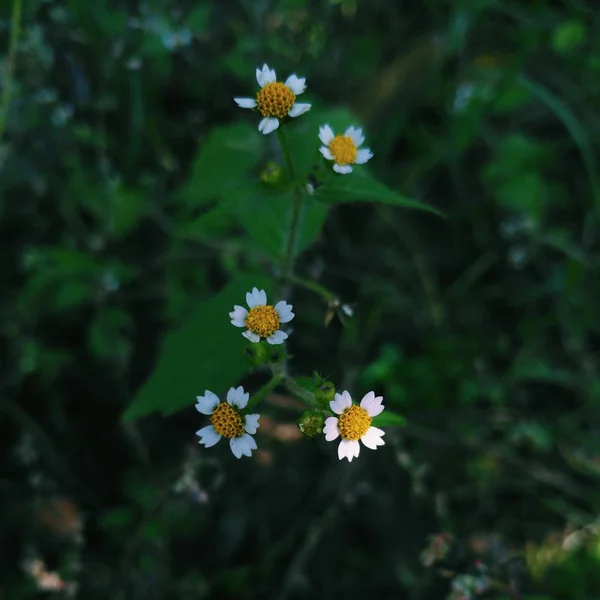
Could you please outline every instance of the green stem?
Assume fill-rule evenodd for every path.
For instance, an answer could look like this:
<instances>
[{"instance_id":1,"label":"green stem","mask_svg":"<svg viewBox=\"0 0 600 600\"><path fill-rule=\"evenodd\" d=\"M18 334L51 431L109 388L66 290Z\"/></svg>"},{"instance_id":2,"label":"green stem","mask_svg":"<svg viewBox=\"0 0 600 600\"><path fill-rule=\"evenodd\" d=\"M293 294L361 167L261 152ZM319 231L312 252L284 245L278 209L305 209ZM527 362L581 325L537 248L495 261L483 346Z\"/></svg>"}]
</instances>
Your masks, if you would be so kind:
<instances>
[{"instance_id":1,"label":"green stem","mask_svg":"<svg viewBox=\"0 0 600 600\"><path fill-rule=\"evenodd\" d=\"M11 24L9 46L4 86L0 107L0 144L2 141L6 126L11 95L12 82L16 57L17 48L20 35L21 15L21 0L13 0L11 19Z\"/></svg>"},{"instance_id":2,"label":"green stem","mask_svg":"<svg viewBox=\"0 0 600 600\"><path fill-rule=\"evenodd\" d=\"M270 381L265 384L258 392L251 397L247 405L247 409L253 408L255 406L268 394L276 388L281 382L283 378L283 374L274 374Z\"/></svg>"},{"instance_id":3,"label":"green stem","mask_svg":"<svg viewBox=\"0 0 600 600\"><path fill-rule=\"evenodd\" d=\"M290 228L287 247L284 259L283 266L285 275L290 275L293 269L294 251L297 235L303 198L302 190L299 184L296 180L295 172L291 158L288 141L285 132L284 128L279 128L277 131L278 138L282 151L288 173L288 177L293 187L294 192Z\"/></svg>"},{"instance_id":4,"label":"green stem","mask_svg":"<svg viewBox=\"0 0 600 600\"><path fill-rule=\"evenodd\" d=\"M318 283L299 277L293 274L286 275L286 279L293 283L295 283L312 291L321 296L326 302L338 300L337 296L331 292L326 288Z\"/></svg>"},{"instance_id":5,"label":"green stem","mask_svg":"<svg viewBox=\"0 0 600 600\"><path fill-rule=\"evenodd\" d=\"M289 181L293 184L295 181L295 172L291 158L287 136L283 127L277 129L278 142L279 141L282 151L286 168L288 172Z\"/></svg>"},{"instance_id":6,"label":"green stem","mask_svg":"<svg viewBox=\"0 0 600 600\"><path fill-rule=\"evenodd\" d=\"M316 403L315 397L313 393L298 384L293 378L289 376L285 376L283 382L286 388L289 392L310 405L314 406Z\"/></svg>"}]
</instances>

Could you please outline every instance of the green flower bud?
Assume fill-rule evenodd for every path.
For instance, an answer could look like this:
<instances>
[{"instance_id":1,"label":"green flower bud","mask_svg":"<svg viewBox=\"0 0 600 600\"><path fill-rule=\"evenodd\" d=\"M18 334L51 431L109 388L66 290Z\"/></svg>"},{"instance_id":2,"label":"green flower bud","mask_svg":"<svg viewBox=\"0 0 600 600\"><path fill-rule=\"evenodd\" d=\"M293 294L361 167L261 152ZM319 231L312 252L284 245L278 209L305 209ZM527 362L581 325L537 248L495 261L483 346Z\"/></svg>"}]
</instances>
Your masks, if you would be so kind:
<instances>
[{"instance_id":1,"label":"green flower bud","mask_svg":"<svg viewBox=\"0 0 600 600\"><path fill-rule=\"evenodd\" d=\"M314 410L307 410L302 415L298 422L298 426L301 432L307 437L313 437L322 433L325 418L322 412Z\"/></svg>"},{"instance_id":2,"label":"green flower bud","mask_svg":"<svg viewBox=\"0 0 600 600\"><path fill-rule=\"evenodd\" d=\"M282 182L283 174L283 169L277 163L273 162L269 162L261 173L260 178L262 182L268 185L277 185Z\"/></svg>"},{"instance_id":3,"label":"green flower bud","mask_svg":"<svg viewBox=\"0 0 600 600\"><path fill-rule=\"evenodd\" d=\"M315 393L315 398L318 404L324 407L328 408L330 402L334 400L334 398L336 391L335 387L333 383L328 381L325 381L316 388Z\"/></svg>"},{"instance_id":4,"label":"green flower bud","mask_svg":"<svg viewBox=\"0 0 600 600\"><path fill-rule=\"evenodd\" d=\"M245 349L244 354L246 359L252 366L257 367L262 365L266 363L269 359L269 355L268 351L263 344L259 342L260 343L253 344Z\"/></svg>"}]
</instances>

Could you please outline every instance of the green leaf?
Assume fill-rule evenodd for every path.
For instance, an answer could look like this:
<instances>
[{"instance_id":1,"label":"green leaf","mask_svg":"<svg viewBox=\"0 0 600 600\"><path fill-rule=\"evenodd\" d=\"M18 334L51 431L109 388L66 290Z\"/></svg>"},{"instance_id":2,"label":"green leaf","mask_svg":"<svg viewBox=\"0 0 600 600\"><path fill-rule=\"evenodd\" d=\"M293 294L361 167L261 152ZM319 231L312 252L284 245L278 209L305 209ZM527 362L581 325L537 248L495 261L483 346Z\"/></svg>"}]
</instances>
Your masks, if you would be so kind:
<instances>
[{"instance_id":1,"label":"green leaf","mask_svg":"<svg viewBox=\"0 0 600 600\"><path fill-rule=\"evenodd\" d=\"M373 418L372 423L373 425L378 427L385 426L406 426L406 419L402 416L391 411L386 409L379 415Z\"/></svg>"},{"instance_id":2,"label":"green leaf","mask_svg":"<svg viewBox=\"0 0 600 600\"><path fill-rule=\"evenodd\" d=\"M130 333L133 327L133 322L131 317L128 313L118 309L108 308L101 308L94 316L90 324L88 335L88 341L89 347L92 353L96 358L101 359L125 360L129 357L131 350Z\"/></svg>"},{"instance_id":3,"label":"green leaf","mask_svg":"<svg viewBox=\"0 0 600 600\"><path fill-rule=\"evenodd\" d=\"M292 192L276 195L263 186L256 186L241 198L233 211L240 225L244 228L256 245L274 259L279 260L284 257L287 250L292 221L293 205L294 200ZM294 255L298 254L308 247L316 238L320 232L327 216L328 207L316 201L309 195L303 197L299 216L297 233L295 239Z\"/></svg>"},{"instance_id":4,"label":"green leaf","mask_svg":"<svg viewBox=\"0 0 600 600\"><path fill-rule=\"evenodd\" d=\"M135 228L141 218L144 204L142 195L138 192L130 189L121 188L116 191L112 200L111 213L111 224L113 233L117 236L125 235Z\"/></svg>"},{"instance_id":5,"label":"green leaf","mask_svg":"<svg viewBox=\"0 0 600 600\"><path fill-rule=\"evenodd\" d=\"M196 397L208 389L219 395L223 395L229 387L233 386L251 367L244 357L243 351L246 341L241 334L242 330L231 325L228 314L235 304L244 305L245 295L254 286L268 290L269 282L265 277L245 275L232 280L224 289L201 303L179 330L167 335L155 369L124 414L123 419L129 421L159 411L166 415L185 408L193 408Z\"/></svg>"},{"instance_id":6,"label":"green leaf","mask_svg":"<svg viewBox=\"0 0 600 600\"><path fill-rule=\"evenodd\" d=\"M223 205L223 203L219 203L198 217L190 221L181 224L178 230L179 235L186 237L202 240L214 238L227 232L235 222L230 213Z\"/></svg>"},{"instance_id":7,"label":"green leaf","mask_svg":"<svg viewBox=\"0 0 600 600\"><path fill-rule=\"evenodd\" d=\"M542 214L543 208L543 194L544 190L542 181L538 173L533 171L525 173L516 173L515 176L501 183L498 183L495 191L495 195L499 203L503 206L509 209L522 211L530 217L534 223L538 223Z\"/></svg>"},{"instance_id":8,"label":"green leaf","mask_svg":"<svg viewBox=\"0 0 600 600\"><path fill-rule=\"evenodd\" d=\"M519 80L522 86L548 107L563 124L568 131L581 154L584 165L588 174L591 189L596 205L600 207L600 184L596 167L596 159L590 138L588 130L577 118L570 108L565 104L563 100L539 83L524 76L520 76Z\"/></svg>"},{"instance_id":9,"label":"green leaf","mask_svg":"<svg viewBox=\"0 0 600 600\"><path fill-rule=\"evenodd\" d=\"M356 172L346 175L335 175L315 191L314 198L327 204L337 204L349 202L367 202L371 201L414 209L429 211L439 216L445 216L440 211L426 204L410 199L391 189L364 172Z\"/></svg>"},{"instance_id":10,"label":"green leaf","mask_svg":"<svg viewBox=\"0 0 600 600\"><path fill-rule=\"evenodd\" d=\"M213 130L206 139L202 141L195 157L190 178L180 191L182 198L188 205L195 206L222 197L239 187L245 180L249 172L260 160L264 142L263 136L250 124L239 123L220 127Z\"/></svg>"}]
</instances>

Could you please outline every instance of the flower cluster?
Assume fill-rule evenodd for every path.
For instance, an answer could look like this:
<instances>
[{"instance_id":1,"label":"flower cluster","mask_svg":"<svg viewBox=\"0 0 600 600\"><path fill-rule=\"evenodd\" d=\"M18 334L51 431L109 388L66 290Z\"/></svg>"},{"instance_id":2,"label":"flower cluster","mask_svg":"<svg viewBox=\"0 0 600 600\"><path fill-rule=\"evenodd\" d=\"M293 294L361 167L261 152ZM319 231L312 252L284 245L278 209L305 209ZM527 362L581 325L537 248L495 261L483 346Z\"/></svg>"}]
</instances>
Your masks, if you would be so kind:
<instances>
[{"instance_id":1,"label":"flower cluster","mask_svg":"<svg viewBox=\"0 0 600 600\"><path fill-rule=\"evenodd\" d=\"M298 103L295 98L306 90L306 79L293 74L288 77L284 83L278 82L275 71L264 64L262 69L256 68L256 78L260 88L255 97L237 97L233 100L242 108L257 110L263 117L259 123L258 130L266 135L278 129L282 121L287 117L297 117L311 110L311 103ZM350 174L353 170L353 165L365 164L374 154L367 148L359 149L365 139L361 129L351 126L347 128L343 135L335 135L331 127L326 124L319 128L318 136L322 144L320 151L324 158L333 162L333 170L340 174Z\"/></svg>"},{"instance_id":2,"label":"flower cluster","mask_svg":"<svg viewBox=\"0 0 600 600\"><path fill-rule=\"evenodd\" d=\"M359 441L368 448L375 449L384 443L382 430L372 425L372 419L383 411L382 397L370 392L364 396L359 405L354 405L349 392L335 393L332 384L322 384L315 398L329 400L329 407L335 415L326 419L322 428L322 412L307 420L312 435L322 431L327 442L342 437L337 451L339 459L347 458L350 462L361 453ZM197 396L196 410L210 417L211 424L195 432L200 438L199 443L208 448L217 444L223 437L229 439L230 448L235 457L250 456L257 446L253 437L259 426L259 414L248 414L245 410L249 402L249 394L241 387L230 388L223 403L214 392L206 390L203 396ZM293 306L282 300L273 306L268 304L266 292L255 287L245 295L249 310L236 304L229 314L232 325L246 330L241 334L254 344L263 340L272 345L283 344L289 335L280 329L281 325L290 322L294 317Z\"/></svg>"},{"instance_id":3,"label":"flower cluster","mask_svg":"<svg viewBox=\"0 0 600 600\"><path fill-rule=\"evenodd\" d=\"M338 448L338 458L350 461L359 456L361 444L373 450L382 445L384 432L371 423L384 409L381 397L372 392L367 393L358 404L354 404L348 391L336 393L333 384L319 379L314 394L304 390L312 407L303 414L299 423L300 430L308 437L324 434L326 442L341 438ZM242 386L229 388L225 402L209 390L197 398L196 410L210 417L210 424L197 431L201 444L208 448L227 437L232 452L236 457L251 456L257 445L253 436L258 431L260 415L249 411L259 399L260 395L250 400ZM268 350L269 346L283 345L290 335L282 327L294 319L293 306L282 300L272 305L268 303L266 291L254 287L245 297L247 307L236 304L228 315L233 326L243 329L242 335L250 342L259 346L247 348L246 355L251 364L258 366L268 361L273 365L285 357L285 351ZM256 78L259 88L254 97L239 97L233 98L239 107L254 110L262 116L257 128L264 136L278 130L286 119L298 117L311 109L311 103L296 101L306 90L306 79L292 73L284 82L278 81L275 71L265 64L256 70ZM339 174L350 174L354 166L366 163L374 154L367 148L361 148L365 138L361 129L350 125L342 134L336 135L330 125L324 124L319 128L320 152L324 159L333 162L333 171ZM279 170L271 168L260 175L264 182L278 181ZM341 309L348 317L353 313L345 304ZM330 304L329 310L335 311L341 306ZM274 377L274 386L280 381Z\"/></svg>"}]
</instances>

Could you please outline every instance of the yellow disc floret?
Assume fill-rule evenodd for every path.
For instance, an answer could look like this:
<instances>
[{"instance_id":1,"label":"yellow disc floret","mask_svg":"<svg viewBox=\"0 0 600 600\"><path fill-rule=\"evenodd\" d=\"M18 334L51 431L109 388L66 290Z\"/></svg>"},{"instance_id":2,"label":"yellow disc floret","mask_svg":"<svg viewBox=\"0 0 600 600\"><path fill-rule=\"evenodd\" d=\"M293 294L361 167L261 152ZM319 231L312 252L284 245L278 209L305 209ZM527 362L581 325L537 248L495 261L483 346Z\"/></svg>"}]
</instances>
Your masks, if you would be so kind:
<instances>
[{"instance_id":1,"label":"yellow disc floret","mask_svg":"<svg viewBox=\"0 0 600 600\"><path fill-rule=\"evenodd\" d=\"M239 411L226 402L221 402L214 410L210 419L215 431L222 436L228 438L238 437L244 433L244 429L242 416Z\"/></svg>"},{"instance_id":2,"label":"yellow disc floret","mask_svg":"<svg viewBox=\"0 0 600 600\"><path fill-rule=\"evenodd\" d=\"M245 324L248 330L264 338L270 337L272 335L279 329L280 323L279 316L274 307L270 305L256 306L250 310L246 318Z\"/></svg>"},{"instance_id":3,"label":"yellow disc floret","mask_svg":"<svg viewBox=\"0 0 600 600\"><path fill-rule=\"evenodd\" d=\"M338 421L338 426L342 439L355 441L361 439L365 434L371 425L372 420L365 409L356 405L352 405L339 416Z\"/></svg>"},{"instance_id":4,"label":"yellow disc floret","mask_svg":"<svg viewBox=\"0 0 600 600\"><path fill-rule=\"evenodd\" d=\"M272 82L266 84L257 94L256 98L258 111L265 117L274 117L283 119L288 113L295 101L296 97L292 90L284 84L279 82Z\"/></svg>"},{"instance_id":5,"label":"yellow disc floret","mask_svg":"<svg viewBox=\"0 0 600 600\"><path fill-rule=\"evenodd\" d=\"M357 154L357 147L352 138L348 136L338 135L329 143L329 149L334 157L334 161L339 165L353 164L355 162Z\"/></svg>"}]
</instances>

